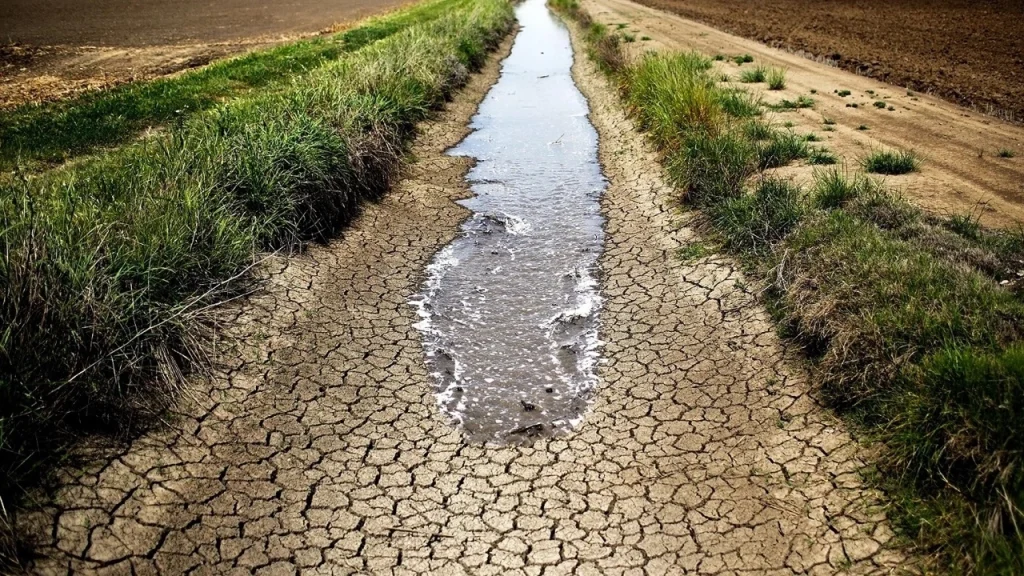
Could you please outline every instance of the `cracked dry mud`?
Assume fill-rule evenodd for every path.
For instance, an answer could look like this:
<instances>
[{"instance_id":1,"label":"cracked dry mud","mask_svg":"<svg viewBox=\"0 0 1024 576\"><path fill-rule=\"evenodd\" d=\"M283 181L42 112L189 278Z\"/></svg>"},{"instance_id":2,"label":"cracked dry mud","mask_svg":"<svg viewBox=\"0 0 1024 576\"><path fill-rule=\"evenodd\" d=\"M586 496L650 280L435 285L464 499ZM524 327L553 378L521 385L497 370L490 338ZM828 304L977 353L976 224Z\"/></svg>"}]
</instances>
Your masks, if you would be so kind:
<instances>
[{"instance_id":1,"label":"cracked dry mud","mask_svg":"<svg viewBox=\"0 0 1024 576\"><path fill-rule=\"evenodd\" d=\"M888 546L892 538L874 492L864 487L857 472L864 462L858 445L809 397L806 377L791 360L730 261L714 257L686 266L674 254L694 233L674 207L655 160L622 112L613 92L590 63L577 58L574 71L601 139L601 158L610 183L603 200L608 240L602 257L604 362L595 404L578 431L529 446L468 445L441 415L434 399L409 298L419 287L431 255L453 237L467 212L452 201L465 196L466 160L442 155L461 138L477 103L498 74L493 60L437 121L425 126L406 179L380 203L369 205L342 238L297 257L274 261L266 289L239 308L231 332L238 346L223 351L211 379L193 383L175 420L87 470L67 471L53 504L21 516L20 529L32 537L41 556L28 568L39 573L376 574L765 574L887 573L905 559Z\"/></svg>"}]
</instances>

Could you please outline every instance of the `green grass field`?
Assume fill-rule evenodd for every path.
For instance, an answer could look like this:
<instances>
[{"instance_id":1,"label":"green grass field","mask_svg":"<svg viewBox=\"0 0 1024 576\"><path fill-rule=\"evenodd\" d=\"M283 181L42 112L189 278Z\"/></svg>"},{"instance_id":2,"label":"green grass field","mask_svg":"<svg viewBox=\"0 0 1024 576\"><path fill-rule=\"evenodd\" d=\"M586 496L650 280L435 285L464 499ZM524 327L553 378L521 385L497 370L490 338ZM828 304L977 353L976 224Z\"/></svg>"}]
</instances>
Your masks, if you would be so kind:
<instances>
[{"instance_id":1,"label":"green grass field","mask_svg":"<svg viewBox=\"0 0 1024 576\"><path fill-rule=\"evenodd\" d=\"M764 299L784 336L802 345L827 402L867 437L885 444L874 479L892 498L890 516L902 534L950 571L979 574L1024 574L1024 352L1024 288L1015 274L1024 260L1024 231L985 230L969 215L941 217L924 213L873 177L832 167L816 169L814 186L807 188L760 174L761 170L801 160L816 162L806 142L763 121L761 105L736 105L737 94L719 85L710 59L698 53L650 54L630 63L619 52L598 63L621 89L625 106L654 145L663 152L668 175L686 202L699 210L708 237L743 262L746 271L765 285ZM609 50L608 31L591 21L574 0L552 0L552 5L583 25L593 58L601 59ZM919 169L920 161L911 151L879 151L862 161L865 171L894 175ZM760 82L767 78L767 70L745 70L745 81Z\"/></svg>"}]
</instances>

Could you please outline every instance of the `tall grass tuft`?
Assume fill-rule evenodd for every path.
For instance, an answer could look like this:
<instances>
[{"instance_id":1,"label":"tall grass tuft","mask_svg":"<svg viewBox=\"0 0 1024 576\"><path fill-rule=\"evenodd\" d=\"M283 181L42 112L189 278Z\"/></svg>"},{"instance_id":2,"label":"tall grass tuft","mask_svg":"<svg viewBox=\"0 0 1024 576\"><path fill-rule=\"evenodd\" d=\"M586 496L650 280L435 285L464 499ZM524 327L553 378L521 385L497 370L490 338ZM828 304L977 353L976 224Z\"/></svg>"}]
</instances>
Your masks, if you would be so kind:
<instances>
[{"instance_id":1,"label":"tall grass tuft","mask_svg":"<svg viewBox=\"0 0 1024 576\"><path fill-rule=\"evenodd\" d=\"M795 160L805 158L809 155L809 148L805 139L793 132L776 130L772 133L767 140L758 143L758 166L762 169L775 168L784 166Z\"/></svg>"},{"instance_id":2,"label":"tall grass tuft","mask_svg":"<svg viewBox=\"0 0 1024 576\"><path fill-rule=\"evenodd\" d=\"M919 170L920 162L919 158L913 151L905 150L875 150L862 160L862 165L866 172L888 175L901 175Z\"/></svg>"},{"instance_id":3,"label":"tall grass tuft","mask_svg":"<svg viewBox=\"0 0 1024 576\"><path fill-rule=\"evenodd\" d=\"M759 65L755 67L743 70L740 75L740 81L744 83L761 83L766 81L769 70L766 66Z\"/></svg>"},{"instance_id":4,"label":"tall grass tuft","mask_svg":"<svg viewBox=\"0 0 1024 576\"><path fill-rule=\"evenodd\" d=\"M696 53L685 53L667 56L658 54L649 54L628 70L625 82L629 87L626 97L626 102L638 117L641 129L648 131L656 144L661 147L675 146L686 133L698 131L712 134L720 130L725 123L726 115L720 101L722 92L706 72L711 66L710 60Z\"/></svg>"},{"instance_id":5,"label":"tall grass tuft","mask_svg":"<svg viewBox=\"0 0 1024 576\"><path fill-rule=\"evenodd\" d=\"M730 131L714 134L706 132L696 131L687 135L677 148L672 150L666 160L670 180L673 185L684 191L688 200L697 205L708 205L742 195L745 182L754 173L756 150L744 137Z\"/></svg>"},{"instance_id":6,"label":"tall grass tuft","mask_svg":"<svg viewBox=\"0 0 1024 576\"><path fill-rule=\"evenodd\" d=\"M845 169L832 167L824 169L815 169L814 174L814 185L811 196L813 205L818 208L829 210L845 207L852 201L858 198L866 191L877 185L861 175L857 174L850 175Z\"/></svg>"},{"instance_id":7,"label":"tall grass tuft","mask_svg":"<svg viewBox=\"0 0 1024 576\"><path fill-rule=\"evenodd\" d=\"M799 222L805 210L802 191L792 183L778 178L768 177L760 180L751 193L737 196L711 205L709 209L711 222L723 234L729 247L737 251L761 254L769 252L774 244L782 240Z\"/></svg>"},{"instance_id":8,"label":"tall grass tuft","mask_svg":"<svg viewBox=\"0 0 1024 576\"><path fill-rule=\"evenodd\" d=\"M785 70L773 67L768 72L766 76L766 81L770 90L782 90L786 87L785 76Z\"/></svg>"}]
</instances>

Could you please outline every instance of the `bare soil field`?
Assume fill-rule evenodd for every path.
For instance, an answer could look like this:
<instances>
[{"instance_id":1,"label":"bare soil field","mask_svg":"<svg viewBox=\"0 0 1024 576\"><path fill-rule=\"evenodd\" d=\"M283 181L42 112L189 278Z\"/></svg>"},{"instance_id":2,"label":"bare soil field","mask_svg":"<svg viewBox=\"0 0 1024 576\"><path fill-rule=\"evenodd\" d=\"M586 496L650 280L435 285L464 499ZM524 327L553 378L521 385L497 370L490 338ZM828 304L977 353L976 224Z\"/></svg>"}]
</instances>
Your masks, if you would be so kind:
<instances>
[{"instance_id":1,"label":"bare soil field","mask_svg":"<svg viewBox=\"0 0 1024 576\"><path fill-rule=\"evenodd\" d=\"M886 178L887 183L905 193L918 205L936 214L972 214L988 225L1013 228L1024 222L1024 128L932 97L859 75L722 31L694 21L627 0L588 0L583 3L596 20L634 35L638 40L627 45L635 56L650 49L696 50L709 55L751 54L755 62L740 66L728 59L715 63L719 72L732 78L734 86L749 88L760 94L769 105L806 97L814 101L811 107L773 112L772 121L804 134L812 134L853 170L873 149L913 149L923 160L920 171ZM744 69L759 65L776 66L786 70L786 87L772 92L763 84L742 84L736 81ZM808 183L814 166L796 165L780 169L786 175ZM1014 157L999 157L1000 150L1009 150ZM886 108L875 108L875 102L885 102Z\"/></svg>"},{"instance_id":2,"label":"bare soil field","mask_svg":"<svg viewBox=\"0 0 1024 576\"><path fill-rule=\"evenodd\" d=\"M69 0L11 0L0 3L0 110L29 101L52 100L85 90L107 87L125 82L147 79L202 65L219 58L342 27L344 23L404 4L407 0L346 0L342 2L323 2L315 0L293 0L285 2L251 2L244 0L205 1L187 0L169 4L155 0L104 0L86 3Z\"/></svg>"},{"instance_id":3,"label":"bare soil field","mask_svg":"<svg viewBox=\"0 0 1024 576\"><path fill-rule=\"evenodd\" d=\"M994 0L986 2L972 2L968 0L838 0L827 2L804 0L769 0L758 2L743 0L640 0L642 4L669 11L772 46L807 52L830 61L845 69L901 86L934 94L961 104L1024 121L1024 12L1024 4L1017 0Z\"/></svg>"}]
</instances>

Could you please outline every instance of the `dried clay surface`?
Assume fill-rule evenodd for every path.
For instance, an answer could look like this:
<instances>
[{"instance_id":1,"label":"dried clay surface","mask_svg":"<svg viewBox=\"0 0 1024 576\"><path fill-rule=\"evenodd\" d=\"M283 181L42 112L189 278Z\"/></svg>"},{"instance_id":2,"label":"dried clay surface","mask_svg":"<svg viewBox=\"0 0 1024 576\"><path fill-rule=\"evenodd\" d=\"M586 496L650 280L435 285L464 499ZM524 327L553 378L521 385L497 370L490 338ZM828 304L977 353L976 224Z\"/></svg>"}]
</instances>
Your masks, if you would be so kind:
<instances>
[{"instance_id":1,"label":"dried clay surface","mask_svg":"<svg viewBox=\"0 0 1024 576\"><path fill-rule=\"evenodd\" d=\"M467 212L452 201L465 195L466 160L444 156L443 151L460 140L473 110L498 73L493 62L420 137L407 178L379 204L371 204L341 239L276 264L267 289L240 308L232 331L239 347L226 352L210 381L196 384L176 421L89 470L69 471L54 504L21 517L21 529L35 537L41 557L29 568L38 573L233 574L781 574L886 573L905 562L879 509L879 495L864 487L857 472L863 463L859 446L808 396L805 376L790 363L763 311L742 288L742 277L728 261L711 258L687 267L674 254L693 232L679 224L657 164L620 110L615 95L589 62L576 59L576 79L590 102L609 186L603 200L608 242L602 259L605 357L595 406L576 432L529 446L468 445L443 417L436 404L409 298L418 290L431 255L452 238Z\"/></svg>"}]
</instances>

